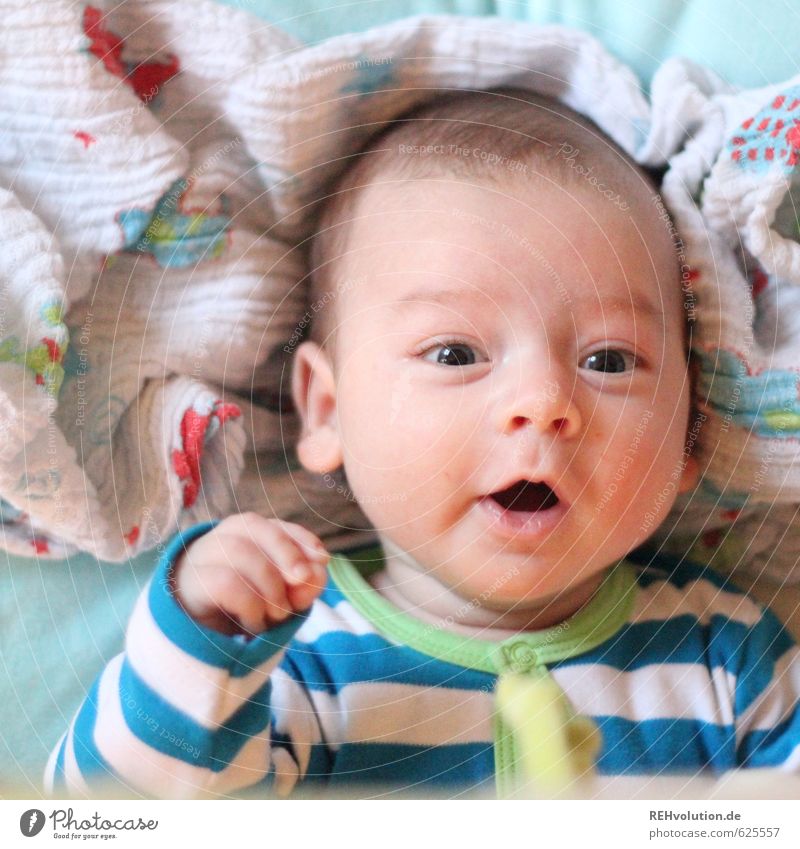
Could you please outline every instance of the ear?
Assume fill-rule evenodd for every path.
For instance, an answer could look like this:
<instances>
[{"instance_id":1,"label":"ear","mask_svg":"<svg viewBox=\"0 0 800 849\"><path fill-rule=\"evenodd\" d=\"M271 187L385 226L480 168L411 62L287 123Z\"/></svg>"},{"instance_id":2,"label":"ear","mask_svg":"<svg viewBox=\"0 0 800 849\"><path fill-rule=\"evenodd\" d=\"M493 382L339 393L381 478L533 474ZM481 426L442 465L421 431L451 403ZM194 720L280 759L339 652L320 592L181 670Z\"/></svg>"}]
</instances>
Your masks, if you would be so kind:
<instances>
[{"instance_id":1,"label":"ear","mask_svg":"<svg viewBox=\"0 0 800 849\"><path fill-rule=\"evenodd\" d=\"M332 365L328 354L315 342L305 341L298 348L295 354L292 378L292 398L301 420L301 432L297 447L298 458L306 470L321 474L333 471L342 465L343 460L336 416L336 391Z\"/></svg>"}]
</instances>

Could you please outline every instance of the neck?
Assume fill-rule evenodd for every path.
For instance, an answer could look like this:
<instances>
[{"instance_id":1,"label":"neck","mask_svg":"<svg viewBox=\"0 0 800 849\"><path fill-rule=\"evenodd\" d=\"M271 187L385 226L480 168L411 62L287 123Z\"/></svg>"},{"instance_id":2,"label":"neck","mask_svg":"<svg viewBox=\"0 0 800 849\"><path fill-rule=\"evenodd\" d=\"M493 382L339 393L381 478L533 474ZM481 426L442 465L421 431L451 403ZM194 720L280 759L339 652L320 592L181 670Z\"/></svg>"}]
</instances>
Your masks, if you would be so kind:
<instances>
[{"instance_id":1,"label":"neck","mask_svg":"<svg viewBox=\"0 0 800 849\"><path fill-rule=\"evenodd\" d=\"M519 602L509 602L506 606L487 607L477 598L467 598L442 583L433 575L422 567L405 551L397 547L391 541L380 537L386 567L374 585L379 592L405 612L419 619L449 630L473 634L477 631L507 632L512 633L540 630L560 624L580 610L593 596L605 577L605 573L594 575L585 582L557 596Z\"/></svg>"}]
</instances>

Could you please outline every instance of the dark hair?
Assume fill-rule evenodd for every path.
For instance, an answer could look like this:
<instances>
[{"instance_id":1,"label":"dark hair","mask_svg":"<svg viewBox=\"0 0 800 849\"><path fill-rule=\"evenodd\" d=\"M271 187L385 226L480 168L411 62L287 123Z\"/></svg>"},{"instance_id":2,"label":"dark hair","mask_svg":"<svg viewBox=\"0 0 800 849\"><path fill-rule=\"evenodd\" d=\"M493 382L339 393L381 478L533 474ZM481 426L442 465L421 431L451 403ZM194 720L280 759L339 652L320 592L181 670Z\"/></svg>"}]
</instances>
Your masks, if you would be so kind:
<instances>
[{"instance_id":1,"label":"dark hair","mask_svg":"<svg viewBox=\"0 0 800 849\"><path fill-rule=\"evenodd\" d=\"M516 178L545 178L577 183L586 179L586 173L615 174L623 194L657 190L649 175L589 119L556 100L524 89L500 88L487 91L460 90L442 93L391 121L355 153L343 159L343 170L320 200L309 254L312 303L326 305L314 314L310 335L319 343L333 349L336 284L335 273L347 249L352 220L358 216L358 202L367 187L379 180L392 182L414 179L439 178L444 174L460 179L496 182Z\"/></svg>"}]
</instances>

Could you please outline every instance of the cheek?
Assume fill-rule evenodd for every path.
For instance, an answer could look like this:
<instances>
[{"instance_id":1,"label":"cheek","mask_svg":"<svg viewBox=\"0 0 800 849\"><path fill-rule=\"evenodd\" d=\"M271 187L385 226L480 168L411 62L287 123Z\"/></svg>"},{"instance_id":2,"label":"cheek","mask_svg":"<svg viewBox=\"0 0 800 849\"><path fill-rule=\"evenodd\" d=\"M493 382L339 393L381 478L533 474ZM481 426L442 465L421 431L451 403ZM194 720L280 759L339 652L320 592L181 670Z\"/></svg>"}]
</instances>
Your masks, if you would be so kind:
<instances>
[{"instance_id":1,"label":"cheek","mask_svg":"<svg viewBox=\"0 0 800 849\"><path fill-rule=\"evenodd\" d=\"M414 404L410 398L402 406L393 405L392 381L387 381L377 394L343 406L339 423L348 482L363 511L374 526L400 534L412 524L435 533L442 518L450 515L460 502L464 479L472 465L465 465L465 454L455 449L467 441L466 435L455 435L448 421L454 418L451 410ZM398 544L410 542L397 538Z\"/></svg>"},{"instance_id":2,"label":"cheek","mask_svg":"<svg viewBox=\"0 0 800 849\"><path fill-rule=\"evenodd\" d=\"M614 446L604 461L604 471L601 489L597 496L596 510L598 517L602 515L606 523L612 520L622 533L624 528L635 537L637 544L648 538L670 510L679 492L685 440L684 412L679 402L677 410L674 404L666 416L653 409L646 410L633 419L634 425L625 429L623 438L614 441Z\"/></svg>"},{"instance_id":3,"label":"cheek","mask_svg":"<svg viewBox=\"0 0 800 849\"><path fill-rule=\"evenodd\" d=\"M394 371L363 370L359 373L352 372L346 380L342 380L337 398L343 435L348 441L351 453L362 458L377 459L385 465L412 464L419 468L441 468L447 455L452 455L469 440L477 427L478 412L468 407L469 398L461 386L440 387L425 381L412 367Z\"/></svg>"},{"instance_id":4,"label":"cheek","mask_svg":"<svg viewBox=\"0 0 800 849\"><path fill-rule=\"evenodd\" d=\"M378 498L384 493L393 496L411 486L410 474L418 468L430 439L421 439L418 417L414 415L414 401L403 388L402 381L393 380L391 375L382 379L371 370L352 370L337 386L337 418L347 478L357 497Z\"/></svg>"},{"instance_id":5,"label":"cheek","mask_svg":"<svg viewBox=\"0 0 800 849\"><path fill-rule=\"evenodd\" d=\"M664 483L681 458L684 441L683 411L672 404L668 418L658 411L662 408L656 405L636 405L622 411L618 409L601 418L602 423L594 433L594 440L585 444L594 455L590 464L596 481L616 492L625 491L630 497L641 498L654 486ZM679 424L671 423L672 415Z\"/></svg>"}]
</instances>

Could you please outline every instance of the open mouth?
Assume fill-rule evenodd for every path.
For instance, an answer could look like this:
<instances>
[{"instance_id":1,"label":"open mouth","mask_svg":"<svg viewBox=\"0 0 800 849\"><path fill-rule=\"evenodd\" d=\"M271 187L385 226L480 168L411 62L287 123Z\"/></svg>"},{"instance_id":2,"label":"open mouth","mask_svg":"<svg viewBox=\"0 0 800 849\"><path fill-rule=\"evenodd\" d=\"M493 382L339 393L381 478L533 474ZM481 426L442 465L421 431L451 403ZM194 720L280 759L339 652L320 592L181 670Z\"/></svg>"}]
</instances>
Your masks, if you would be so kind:
<instances>
[{"instance_id":1,"label":"open mouth","mask_svg":"<svg viewBox=\"0 0 800 849\"><path fill-rule=\"evenodd\" d=\"M554 491L545 483L520 480L503 490L491 493L490 498L500 505L503 509L512 511L535 512L547 510L557 505L559 500Z\"/></svg>"}]
</instances>

